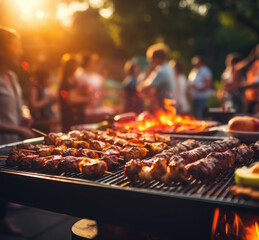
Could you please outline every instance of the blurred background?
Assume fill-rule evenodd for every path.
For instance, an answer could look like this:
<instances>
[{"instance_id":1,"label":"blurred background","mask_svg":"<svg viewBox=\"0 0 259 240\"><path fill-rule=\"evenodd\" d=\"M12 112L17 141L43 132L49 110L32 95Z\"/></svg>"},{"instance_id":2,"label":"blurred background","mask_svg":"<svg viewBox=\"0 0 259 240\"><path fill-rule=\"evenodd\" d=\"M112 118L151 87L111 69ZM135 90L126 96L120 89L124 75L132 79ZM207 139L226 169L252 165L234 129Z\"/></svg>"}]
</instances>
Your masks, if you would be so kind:
<instances>
[{"instance_id":1,"label":"blurred background","mask_svg":"<svg viewBox=\"0 0 259 240\"><path fill-rule=\"evenodd\" d=\"M244 57L248 55L250 51L257 44L259 37L259 21L258 17L259 1L255 0L220 0L216 1L208 0L144 0L140 1L136 0L127 1L113 0L84 0L80 1L64 0L0 0L0 24L15 28L21 34L25 53L20 72L39 67L46 67L53 70L57 69L62 55L67 52L89 51L98 53L102 58L103 70L108 78L120 82L123 78L123 65L126 59L136 55L144 55L148 46L156 42L164 42L171 47L172 58L180 58L184 60L187 67L190 68L190 58L196 54L201 54L207 64L214 72L214 81L218 81L224 69L225 56L230 52L238 52ZM24 81L23 86L26 91L26 85ZM26 81L24 76L21 80Z\"/></svg>"}]
</instances>

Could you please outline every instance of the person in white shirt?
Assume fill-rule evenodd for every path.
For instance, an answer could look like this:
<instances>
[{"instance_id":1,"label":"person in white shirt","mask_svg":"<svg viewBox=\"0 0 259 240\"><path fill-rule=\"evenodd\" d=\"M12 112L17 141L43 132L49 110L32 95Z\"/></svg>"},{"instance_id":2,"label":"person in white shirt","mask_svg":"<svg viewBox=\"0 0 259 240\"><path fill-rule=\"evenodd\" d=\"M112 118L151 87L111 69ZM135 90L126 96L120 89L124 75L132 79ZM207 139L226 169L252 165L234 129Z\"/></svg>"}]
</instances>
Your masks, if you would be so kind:
<instances>
[{"instance_id":1,"label":"person in white shirt","mask_svg":"<svg viewBox=\"0 0 259 240\"><path fill-rule=\"evenodd\" d=\"M180 61L176 61L172 60L171 59L170 64L174 70L175 73L176 85L175 97L177 109L177 113L182 115L186 115L189 114L189 105L187 99L187 80L184 73L184 67L182 62Z\"/></svg>"},{"instance_id":2,"label":"person in white shirt","mask_svg":"<svg viewBox=\"0 0 259 240\"><path fill-rule=\"evenodd\" d=\"M104 79L103 77L98 71L100 60L98 55L97 54L93 54L89 55L85 54L83 57L81 67L82 65L82 69L76 73L76 79L78 86L81 86L83 91L84 88L88 88L88 92L90 92L90 98L91 100L87 108L87 114L95 113L99 113L101 110L102 101L104 88Z\"/></svg>"},{"instance_id":3,"label":"person in white shirt","mask_svg":"<svg viewBox=\"0 0 259 240\"><path fill-rule=\"evenodd\" d=\"M193 114L197 119L202 119L204 116L204 112L207 106L207 103L209 98L212 94L213 93L212 88L212 73L210 69L206 66L204 64L200 56L196 56L192 58L191 62L193 66L193 68L190 73L188 78L189 80L190 95L192 100Z\"/></svg>"}]
</instances>

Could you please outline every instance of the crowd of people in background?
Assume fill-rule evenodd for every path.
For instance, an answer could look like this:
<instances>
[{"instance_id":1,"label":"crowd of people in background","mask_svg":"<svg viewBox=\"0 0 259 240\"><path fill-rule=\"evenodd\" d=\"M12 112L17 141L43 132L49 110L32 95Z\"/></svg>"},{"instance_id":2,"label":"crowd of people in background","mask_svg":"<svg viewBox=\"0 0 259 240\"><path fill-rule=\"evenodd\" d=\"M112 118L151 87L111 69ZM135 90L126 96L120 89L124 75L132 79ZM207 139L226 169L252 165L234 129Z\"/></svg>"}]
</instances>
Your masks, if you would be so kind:
<instances>
[{"instance_id":1,"label":"crowd of people in background","mask_svg":"<svg viewBox=\"0 0 259 240\"><path fill-rule=\"evenodd\" d=\"M25 116L22 105L22 95L18 80L12 69L18 66L23 53L19 35L13 30L2 27L0 37L1 44L0 61L0 100L3 106L0 110L0 126L1 134L0 143L8 143L34 136L30 129L33 127L44 132L56 130L69 131L72 126L86 123L88 118L95 114L102 113L102 102L105 91L105 79L101 72L100 55L93 53L82 53L79 58L79 54L64 54L59 66L58 85L55 91L51 87L55 80L53 71L39 68L34 70L30 73L28 93L26 101L32 117ZM124 106L121 112L134 112L138 114L146 110L153 114L160 110L168 111L165 100L169 99L171 104L176 110L176 114L185 115L192 115L197 119L204 119L210 97L216 94L213 88L213 72L204 62L201 56L194 56L190 61L192 68L188 76L182 59L170 59L170 50L168 46L162 43L158 43L149 47L146 52L146 59L149 64L145 69L141 68L137 58L133 58L127 61L124 66L125 77L122 81L122 91L115 97L123 99ZM217 94L221 101L221 108L225 111L233 110L238 113L244 113L255 114L259 108L259 44L247 57L242 59L238 53L231 53L226 56L226 68L221 77L221 87ZM60 120L57 119L55 111L59 111Z\"/></svg>"}]
</instances>

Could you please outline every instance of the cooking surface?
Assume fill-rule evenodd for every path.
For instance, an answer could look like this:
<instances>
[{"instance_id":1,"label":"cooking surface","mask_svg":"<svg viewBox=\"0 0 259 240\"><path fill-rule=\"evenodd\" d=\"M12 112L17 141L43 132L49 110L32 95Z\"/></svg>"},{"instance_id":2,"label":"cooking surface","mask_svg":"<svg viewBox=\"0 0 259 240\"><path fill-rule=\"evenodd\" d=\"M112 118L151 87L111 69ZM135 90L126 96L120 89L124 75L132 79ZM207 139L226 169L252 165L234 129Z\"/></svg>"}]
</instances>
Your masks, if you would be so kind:
<instances>
[{"instance_id":1,"label":"cooking surface","mask_svg":"<svg viewBox=\"0 0 259 240\"><path fill-rule=\"evenodd\" d=\"M106 174L102 177L98 179L85 179L81 173L63 173L62 175L46 174L44 172L34 171L22 171L17 168L19 167L10 167L5 165L5 161L0 161L0 174L19 175L32 178L46 178L53 181L69 182L77 184L90 185L102 187L113 188L118 191L123 190L138 191L147 194L152 194L164 196L171 198L183 198L192 199L209 203L237 207L246 208L248 209L259 206L259 204L249 200L239 199L233 196L229 190L230 187L235 184L234 181L234 169L227 172L214 181L205 184L198 180L192 180L185 184L178 182L173 182L167 185L155 180L148 182L140 182L142 181L133 182L129 181L123 174L124 165L111 172L115 175ZM193 137L201 142L200 143L206 144L218 138L216 137L199 137ZM9 151L8 147L0 149L0 155L7 155ZM246 164L250 165L255 159ZM186 138L186 136L179 136L182 138Z\"/></svg>"},{"instance_id":2,"label":"cooking surface","mask_svg":"<svg viewBox=\"0 0 259 240\"><path fill-rule=\"evenodd\" d=\"M16 167L7 167L4 161L0 161L0 180L4 195L8 200L32 206L49 210L68 214L79 217L88 217L116 224L121 223L139 225L140 220L142 225L144 220L148 226L151 226L150 221L155 224L161 220L173 223L174 219L181 223L179 216L188 216L188 219L193 219L192 222L197 220L195 215L199 214L199 219L209 215L212 219L214 209L218 207L239 210L251 211L254 213L259 213L259 203L249 200L235 198L230 192L229 188L234 185L234 169L227 172L214 181L205 184L197 180L189 181L186 185L176 182L166 185L154 180L150 182L130 182L123 174L123 166L113 171L114 175L105 174L102 178L89 180L84 178L82 174L68 173L61 176L42 173L34 171L21 171ZM195 138L204 144L217 139L214 137L202 137ZM7 155L9 150L8 146L0 149L0 155ZM183 140L187 136L182 136ZM254 160L246 164L251 164Z\"/></svg>"}]
</instances>

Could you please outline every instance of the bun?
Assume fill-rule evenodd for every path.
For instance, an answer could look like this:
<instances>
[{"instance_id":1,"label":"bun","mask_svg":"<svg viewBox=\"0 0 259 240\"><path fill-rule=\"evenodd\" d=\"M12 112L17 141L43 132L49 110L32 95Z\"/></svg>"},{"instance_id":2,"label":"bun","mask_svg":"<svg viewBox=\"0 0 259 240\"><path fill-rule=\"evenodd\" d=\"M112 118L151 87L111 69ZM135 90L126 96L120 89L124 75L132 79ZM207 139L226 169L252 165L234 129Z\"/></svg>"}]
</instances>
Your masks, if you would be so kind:
<instances>
[{"instance_id":1,"label":"bun","mask_svg":"<svg viewBox=\"0 0 259 240\"><path fill-rule=\"evenodd\" d=\"M259 120L253 117L245 116L239 116L232 118L228 123L228 128L229 130L244 131L259 131Z\"/></svg>"}]
</instances>

